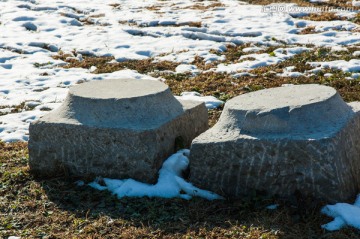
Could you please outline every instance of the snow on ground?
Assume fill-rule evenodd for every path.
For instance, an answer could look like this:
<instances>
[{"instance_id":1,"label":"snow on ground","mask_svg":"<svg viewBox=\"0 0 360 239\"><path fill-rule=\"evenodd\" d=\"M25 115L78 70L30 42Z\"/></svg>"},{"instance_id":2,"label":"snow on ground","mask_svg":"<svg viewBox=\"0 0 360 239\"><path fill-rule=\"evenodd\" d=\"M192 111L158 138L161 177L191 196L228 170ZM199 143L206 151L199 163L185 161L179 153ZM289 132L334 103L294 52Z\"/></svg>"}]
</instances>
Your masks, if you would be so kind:
<instances>
[{"instance_id":1,"label":"snow on ground","mask_svg":"<svg viewBox=\"0 0 360 239\"><path fill-rule=\"evenodd\" d=\"M171 156L164 162L162 167L159 172L159 178L157 184L151 185L139 182L132 179L126 179L122 180L116 179L109 179L107 178L103 179L106 186L101 186L96 180L88 185L99 190L108 190L114 194L119 198L126 197L153 197L172 198L177 197L189 200L194 196L205 198L209 200L222 199L222 197L206 190L202 190L185 181L182 177L182 173L188 166L189 162L188 158L190 151L188 150L181 150Z\"/></svg>"},{"instance_id":2,"label":"snow on ground","mask_svg":"<svg viewBox=\"0 0 360 239\"><path fill-rule=\"evenodd\" d=\"M99 56L113 56L118 61L153 57L158 60L170 60L183 63L176 68L177 73L189 72L199 74L199 69L189 63L193 61L195 56L202 56L207 63L225 60L224 55L215 54L209 50L225 51L228 44L236 44L249 43L267 45L279 45L279 41L291 44L314 44L318 46L336 46L360 43L359 33L350 31L358 27L355 23L344 21L315 22L308 20L294 18L294 13L268 13L262 11L262 6L249 5L235 0L223 0L213 7L214 1L206 1L195 3L189 0L163 1L158 0L140 1L126 1L108 0L100 1L81 0L77 1L61 0L57 1L35 0L0 1L0 77L0 126L0 139L7 141L28 140L27 129L30 122L37 119L48 111L58 106L65 97L69 86L86 81L122 77L135 77L139 79L150 78L131 71L117 72L106 74L92 74L95 68L83 69L74 68L66 69L59 67L67 63L51 58L59 51L66 53L76 51L75 59L82 60L81 54L91 54ZM255 45L246 49L255 60L242 59L240 63L220 64L213 70L232 73L236 78L239 72L280 62L308 49L304 47L281 48L276 50L271 54L254 54L260 49ZM310 25L316 27L317 34L298 35L301 29ZM13 109L22 104L27 104L33 102L26 112L14 112ZM336 63L336 67L355 69L344 63ZM197 8L195 4L210 7L206 9ZM355 68L358 62L351 62Z\"/></svg>"},{"instance_id":3,"label":"snow on ground","mask_svg":"<svg viewBox=\"0 0 360 239\"><path fill-rule=\"evenodd\" d=\"M349 61L341 60L326 62L307 62L315 69L312 71L316 71L316 70L325 68L332 69L341 70L345 72L360 72L360 60L358 59L352 59Z\"/></svg>"},{"instance_id":4,"label":"snow on ground","mask_svg":"<svg viewBox=\"0 0 360 239\"><path fill-rule=\"evenodd\" d=\"M338 203L334 205L327 205L320 211L324 214L330 217L334 217L334 220L324 225L322 225L322 228L331 231L339 230L345 226L350 226L356 228L360 230L360 194L359 194L354 204L353 205L346 203Z\"/></svg>"},{"instance_id":5,"label":"snow on ground","mask_svg":"<svg viewBox=\"0 0 360 239\"><path fill-rule=\"evenodd\" d=\"M271 65L279 63L296 55L302 52L310 50L310 48L302 47L295 47L291 48L286 48L288 49L280 48L274 50L272 54L265 53L261 54L251 54L245 55L240 57L240 60L251 57L255 60L247 61L243 61L239 63L233 64L219 64L217 70L218 72L222 72L235 73L242 70L250 70L259 67Z\"/></svg>"},{"instance_id":6,"label":"snow on ground","mask_svg":"<svg viewBox=\"0 0 360 239\"><path fill-rule=\"evenodd\" d=\"M212 96L203 96L197 92L184 92L180 95L182 96L176 96L177 99L185 100L189 100L196 101L204 102L207 108L210 109L214 109L224 104L224 102Z\"/></svg>"}]
</instances>

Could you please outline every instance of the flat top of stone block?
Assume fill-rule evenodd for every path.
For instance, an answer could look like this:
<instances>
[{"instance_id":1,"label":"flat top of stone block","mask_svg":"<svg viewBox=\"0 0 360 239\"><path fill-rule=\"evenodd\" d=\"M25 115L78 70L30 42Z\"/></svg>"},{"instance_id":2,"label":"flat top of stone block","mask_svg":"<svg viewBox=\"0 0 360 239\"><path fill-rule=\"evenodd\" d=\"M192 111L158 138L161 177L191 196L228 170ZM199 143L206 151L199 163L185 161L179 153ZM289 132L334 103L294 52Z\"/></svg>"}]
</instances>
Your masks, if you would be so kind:
<instances>
[{"instance_id":1,"label":"flat top of stone block","mask_svg":"<svg viewBox=\"0 0 360 239\"><path fill-rule=\"evenodd\" d=\"M114 79L108 79L110 80L93 81L71 87L69 92L75 96L87 98L98 99L118 99L131 98L142 97L157 94L168 90L168 86L161 82L153 80L142 80L126 79L122 80Z\"/></svg>"},{"instance_id":2,"label":"flat top of stone block","mask_svg":"<svg viewBox=\"0 0 360 239\"><path fill-rule=\"evenodd\" d=\"M272 109L276 109L280 108L287 107L291 110L292 108L302 107L306 105L314 104L325 101L337 94L336 90L330 87L319 85L311 84L306 85L298 85L282 87L273 88L265 90L262 90L241 95L235 98L227 103L228 106L234 109L254 111L253 110L267 111Z\"/></svg>"},{"instance_id":3,"label":"flat top of stone block","mask_svg":"<svg viewBox=\"0 0 360 239\"><path fill-rule=\"evenodd\" d=\"M168 86L160 81L150 80L122 79L107 79L109 80L93 81L71 87L67 96L64 102L57 110L53 111L41 118L39 122L71 124L103 128L112 128L136 130L142 130L155 129L173 120L188 111L204 103L189 101L184 102L176 99L172 94Z\"/></svg>"},{"instance_id":4,"label":"flat top of stone block","mask_svg":"<svg viewBox=\"0 0 360 239\"><path fill-rule=\"evenodd\" d=\"M281 138L308 139L325 138L337 132L353 117L354 113L352 107L345 103L335 89L330 87L312 84L306 85L295 85L262 90L241 95L230 100L226 103L222 114L219 121L209 133L217 135L224 134L224 137L238 137L242 134L244 137L267 138Z\"/></svg>"}]
</instances>

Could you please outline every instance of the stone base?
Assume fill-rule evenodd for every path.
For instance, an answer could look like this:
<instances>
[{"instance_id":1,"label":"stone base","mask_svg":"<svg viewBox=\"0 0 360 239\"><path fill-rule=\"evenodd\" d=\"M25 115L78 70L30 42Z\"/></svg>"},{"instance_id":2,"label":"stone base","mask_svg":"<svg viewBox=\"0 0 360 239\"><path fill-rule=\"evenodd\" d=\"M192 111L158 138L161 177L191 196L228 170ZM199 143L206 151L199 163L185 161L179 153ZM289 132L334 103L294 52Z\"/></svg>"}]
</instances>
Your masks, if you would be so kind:
<instances>
[{"instance_id":1,"label":"stone base","mask_svg":"<svg viewBox=\"0 0 360 239\"><path fill-rule=\"evenodd\" d=\"M226 104L220 120L214 127L202 134L193 141L190 153L190 181L199 187L210 190L226 197L240 198L245 195L251 195L255 191L265 192L269 195L277 195L281 197L291 197L297 190L305 195L332 202L347 200L353 198L360 190L360 103L355 102L350 104L344 103L336 92L328 87L309 85L307 86L296 86L273 89L269 92L265 90L240 96L231 100ZM267 96L274 98L274 104L261 103ZM317 97L322 93L311 95L311 91L325 93L323 96ZM302 94L310 97L306 99L301 99ZM295 98L299 98L299 102L290 102Z\"/></svg>"},{"instance_id":2,"label":"stone base","mask_svg":"<svg viewBox=\"0 0 360 239\"><path fill-rule=\"evenodd\" d=\"M151 183L156 182L158 171L165 159L174 152L178 143L186 147L190 146L192 139L208 128L207 117L207 110L203 103L188 101L176 101L175 109L177 110L175 114L168 114L175 110L170 105L168 110L160 108L170 102L173 97L167 87L161 89L159 95L153 93L134 98L127 96L123 98L118 96L113 100L113 96L106 100L100 97L90 98L77 90L80 85L71 89L68 97L63 106L30 125L29 158L30 168L35 174L43 176L53 176L66 173L76 176L87 177L98 176L116 178L131 178L141 181ZM117 83L104 81L95 83L95 87L107 87L101 84L106 84L113 88L117 88ZM147 81L141 81L142 87L146 88ZM171 97L162 105L161 101ZM165 85L158 82L154 84ZM82 99L76 99L81 95ZM132 109L132 112L125 112ZM160 102L156 102L159 97Z\"/></svg>"}]
</instances>

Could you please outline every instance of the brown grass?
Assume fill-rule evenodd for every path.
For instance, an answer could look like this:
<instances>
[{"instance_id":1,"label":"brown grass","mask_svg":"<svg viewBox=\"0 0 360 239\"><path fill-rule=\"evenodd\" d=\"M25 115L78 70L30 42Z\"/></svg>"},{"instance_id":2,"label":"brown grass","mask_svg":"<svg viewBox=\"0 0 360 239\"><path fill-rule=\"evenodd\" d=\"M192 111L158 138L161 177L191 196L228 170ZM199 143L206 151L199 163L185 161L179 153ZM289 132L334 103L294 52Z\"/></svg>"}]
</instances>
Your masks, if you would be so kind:
<instances>
[{"instance_id":1,"label":"brown grass","mask_svg":"<svg viewBox=\"0 0 360 239\"><path fill-rule=\"evenodd\" d=\"M325 12L321 13L312 13L307 16L303 17L303 19L314 21L328 21L343 20L347 20L347 18L346 17L342 17L337 15L333 12Z\"/></svg>"},{"instance_id":2,"label":"brown grass","mask_svg":"<svg viewBox=\"0 0 360 239\"><path fill-rule=\"evenodd\" d=\"M151 11L155 11L156 12L160 10L161 8L161 6L154 5L152 6L144 7L148 10Z\"/></svg>"},{"instance_id":3,"label":"brown grass","mask_svg":"<svg viewBox=\"0 0 360 239\"><path fill-rule=\"evenodd\" d=\"M324 69L316 75L305 77L282 77L276 76L276 73L282 73L285 67L294 66L294 71L305 73L313 68L305 62L344 60L349 60L353 58L351 54L359 48L355 47L349 47L347 52L331 52L329 48L320 48L301 53L291 58L280 63L264 67L259 67L249 72L256 75L256 77L244 76L237 79L226 73L210 72L203 73L193 77L185 74L163 74L162 77L166 79L166 83L170 86L174 94L179 94L184 91L196 91L206 95L211 95L225 101L237 95L256 90L281 86L283 84L311 84L311 83L328 85L337 89L342 96L347 101L360 101L360 81L355 79L351 80L346 79L350 74L338 70ZM333 77L324 77L324 73L332 73ZM234 58L234 53L230 53L230 58ZM269 51L274 49L266 49Z\"/></svg>"},{"instance_id":4,"label":"brown grass","mask_svg":"<svg viewBox=\"0 0 360 239\"><path fill-rule=\"evenodd\" d=\"M225 5L219 2L215 2L217 3L212 3L208 5L200 4L196 4L189 7L186 8L188 9L199 10L204 11L218 7L224 7Z\"/></svg>"},{"instance_id":5,"label":"brown grass","mask_svg":"<svg viewBox=\"0 0 360 239\"><path fill-rule=\"evenodd\" d=\"M6 105L0 105L0 109L9 109L9 112L0 112L0 116L9 114L10 113L19 113L23 111L27 111L32 110L34 109L32 108L27 105L26 106L26 102L23 102L17 105L10 105L12 106Z\"/></svg>"},{"instance_id":6,"label":"brown grass","mask_svg":"<svg viewBox=\"0 0 360 239\"><path fill-rule=\"evenodd\" d=\"M120 24L132 26L137 26L137 23L133 21L123 20L118 21L119 25Z\"/></svg>"},{"instance_id":7,"label":"brown grass","mask_svg":"<svg viewBox=\"0 0 360 239\"><path fill-rule=\"evenodd\" d=\"M353 19L349 19L352 21L357 24L360 24L360 13L357 13Z\"/></svg>"},{"instance_id":8,"label":"brown grass","mask_svg":"<svg viewBox=\"0 0 360 239\"><path fill-rule=\"evenodd\" d=\"M305 35L303 34L314 34L316 33L315 28L315 26L308 26L304 28L297 34Z\"/></svg>"},{"instance_id":9,"label":"brown grass","mask_svg":"<svg viewBox=\"0 0 360 239\"><path fill-rule=\"evenodd\" d=\"M209 52L220 55L225 55L226 61L226 63L237 63L239 60L241 56L245 55L247 54L242 51L243 49L251 46L251 44L247 43L248 44L236 45L238 46L231 45L227 45L227 50L223 52L219 52L215 50L212 50Z\"/></svg>"},{"instance_id":10,"label":"brown grass","mask_svg":"<svg viewBox=\"0 0 360 239\"><path fill-rule=\"evenodd\" d=\"M359 232L350 228L346 228L337 232L325 232L319 226L332 220L319 214L321 204L314 204L299 195L295 195L291 204L274 198L269 198L255 194L251 198L244 198L240 200L208 201L197 198L189 201L178 199L172 199L128 198L118 199L109 193L97 191L86 186L78 187L74 182L78 179L72 178L55 178L46 180L37 178L29 173L27 147L27 143L12 143L8 144L0 143L0 237L19 236L23 238L165 238L173 239L178 238L246 238L255 239L264 238L268 239L283 238L359 238ZM266 206L274 203L280 204L279 209L275 210L266 210Z\"/></svg>"},{"instance_id":11,"label":"brown grass","mask_svg":"<svg viewBox=\"0 0 360 239\"><path fill-rule=\"evenodd\" d=\"M114 60L114 57L104 57L84 56L82 61L78 61L74 59L65 59L71 55L67 55L60 52L58 55L53 56L54 59L59 59L69 63L68 65L64 66L64 68L73 68L75 67L80 68L84 68L88 69L92 66L96 66L97 70L92 73L107 73L127 69L137 70L140 73L147 73L155 71L162 71L169 70L174 71L179 64L174 62L166 61L155 62L150 58L143 60L131 60L123 62L109 63L110 61Z\"/></svg>"},{"instance_id":12,"label":"brown grass","mask_svg":"<svg viewBox=\"0 0 360 239\"><path fill-rule=\"evenodd\" d=\"M302 7L308 6L317 7L321 6L325 6L337 8L339 7L342 8L346 8L359 9L359 7L353 7L351 3L351 1L343 0L329 0L328 2L322 3L310 3L309 1L303 0L244 0L250 4L261 5L266 5L274 3L294 3L298 5L299 6L304 6Z\"/></svg>"},{"instance_id":13,"label":"brown grass","mask_svg":"<svg viewBox=\"0 0 360 239\"><path fill-rule=\"evenodd\" d=\"M217 66L218 63L219 65L219 62L213 62L206 64L205 63L204 58L201 57L197 55L193 58L195 59L190 63L193 65L194 65L199 69L204 70L208 70Z\"/></svg>"},{"instance_id":14,"label":"brown grass","mask_svg":"<svg viewBox=\"0 0 360 239\"><path fill-rule=\"evenodd\" d=\"M119 9L121 6L121 4L117 3L113 3L108 5L111 6L111 7Z\"/></svg>"}]
</instances>

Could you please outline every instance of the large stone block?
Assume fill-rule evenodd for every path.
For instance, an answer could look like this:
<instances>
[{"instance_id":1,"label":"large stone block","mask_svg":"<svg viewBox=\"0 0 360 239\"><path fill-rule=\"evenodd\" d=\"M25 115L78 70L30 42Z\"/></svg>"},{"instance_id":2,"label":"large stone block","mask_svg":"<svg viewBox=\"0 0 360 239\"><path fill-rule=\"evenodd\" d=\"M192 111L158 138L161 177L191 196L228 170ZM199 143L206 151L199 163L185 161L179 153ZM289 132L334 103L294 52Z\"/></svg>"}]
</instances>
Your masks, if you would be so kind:
<instances>
[{"instance_id":1,"label":"large stone block","mask_svg":"<svg viewBox=\"0 0 360 239\"><path fill-rule=\"evenodd\" d=\"M290 197L296 191L324 200L331 201L346 200L354 196L359 192L360 184L360 102L354 102L349 104L345 103L333 88L319 85L299 85L263 90L238 96L228 101L218 122L215 126L199 136L192 143L190 155L190 181L199 187L208 189L224 196L239 197L252 193L256 190L284 197Z\"/></svg>"},{"instance_id":2,"label":"large stone block","mask_svg":"<svg viewBox=\"0 0 360 239\"><path fill-rule=\"evenodd\" d=\"M127 80L106 80L89 82L70 88L67 98L60 108L43 117L30 125L29 156L29 164L33 172L45 176L53 176L64 172L78 176L99 176L119 178L131 178L145 182L153 183L157 177L157 173L163 162L175 150L176 142L188 147L194 138L208 128L207 118L208 120L207 110L204 104L191 101L178 101L171 93L168 87L159 81L141 80Z\"/></svg>"}]
</instances>

